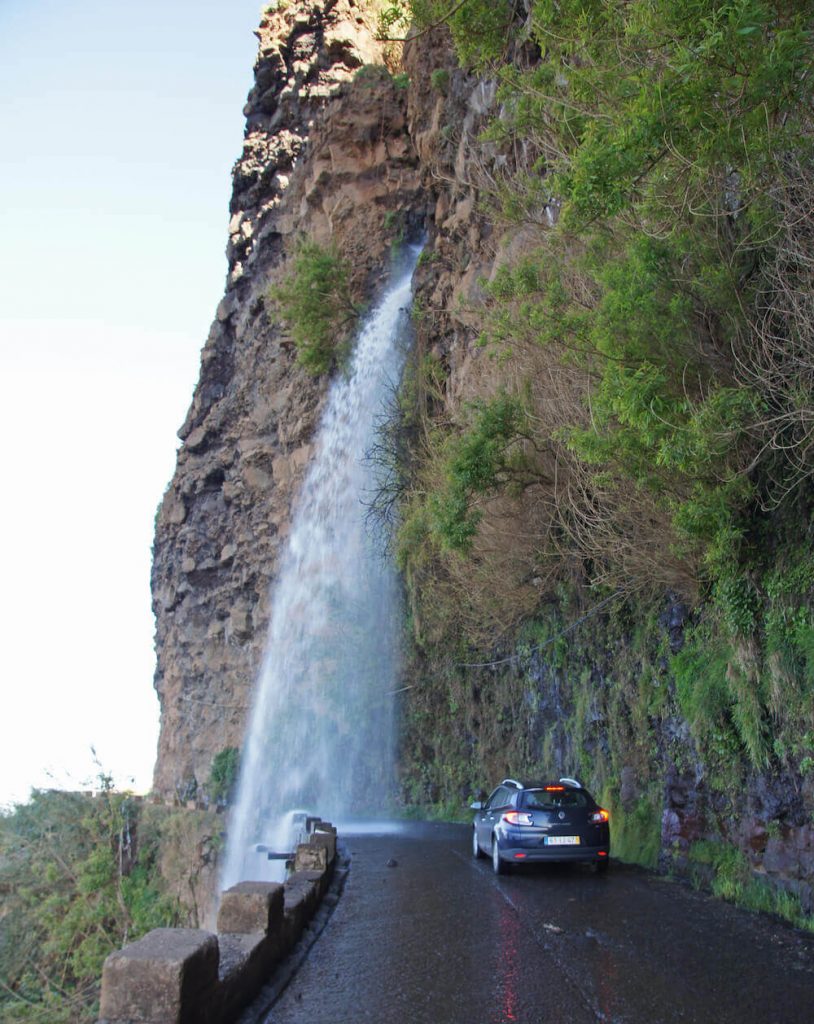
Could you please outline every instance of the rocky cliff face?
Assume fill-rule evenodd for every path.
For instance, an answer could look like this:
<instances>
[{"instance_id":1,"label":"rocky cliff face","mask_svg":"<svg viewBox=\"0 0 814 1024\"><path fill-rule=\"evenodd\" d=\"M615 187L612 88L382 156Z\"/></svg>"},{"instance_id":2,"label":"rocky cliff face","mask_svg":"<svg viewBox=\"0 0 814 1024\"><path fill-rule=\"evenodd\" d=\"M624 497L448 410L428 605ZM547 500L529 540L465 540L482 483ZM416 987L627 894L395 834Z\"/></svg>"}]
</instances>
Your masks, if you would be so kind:
<instances>
[{"instance_id":1,"label":"rocky cliff face","mask_svg":"<svg viewBox=\"0 0 814 1024\"><path fill-rule=\"evenodd\" d=\"M438 421L455 416L469 401L492 393L508 371L477 345L484 284L557 215L541 208L538 222L513 231L497 228L486 200L524 156L481 140L481 129L499 110L496 86L460 69L445 29L430 32L404 48L409 88L381 69L384 57L360 2L326 0L265 13L261 22L255 86L248 100L245 150L235 169L227 289L203 352L200 381L184 428L177 470L162 504L157 525L153 580L162 722L155 789L184 796L207 779L214 754L228 746L240 747L269 615L269 591L324 397L326 380L309 378L297 364L290 340L263 297L279 277L298 231L320 241L334 240L352 262L356 292L372 294L386 267L389 246L406 226L422 223L428 238L416 276L418 356L436 362L441 383L432 401ZM668 656L680 649L688 610L672 596L658 612L623 603L592 617L585 603L566 608L541 601L540 583L517 545L508 545L501 563L490 563L494 580L511 578L514 611L532 623L524 635L471 665L450 651L450 637L422 622L426 643L414 652L404 704L401 770L406 802L462 805L473 789L505 772L579 772L614 809L618 853L734 885L765 879L797 898L805 913L814 906L814 782L778 764L757 772L732 759L726 781L716 775L716 752L700 749L677 710ZM503 524L522 521L523 508L501 509L496 523ZM714 862L724 843L738 855L725 864Z\"/></svg>"},{"instance_id":2,"label":"rocky cliff face","mask_svg":"<svg viewBox=\"0 0 814 1024\"><path fill-rule=\"evenodd\" d=\"M161 705L161 730L154 782L157 792L187 797L207 779L214 754L228 746L240 746L269 616L268 593L323 401L327 381L310 377L297 365L291 342L264 300L270 285L280 276L293 241L301 233L322 243L332 238L353 264L355 292L370 295L386 271L390 243L422 204L416 155L407 131L405 93L382 68L382 53L363 8L353 0L329 0L267 9L260 24L254 87L248 97L244 149L235 167L229 231L227 287L202 354L199 384L180 436L183 441L175 474L158 511L152 579L158 660L156 687Z\"/></svg>"}]
</instances>

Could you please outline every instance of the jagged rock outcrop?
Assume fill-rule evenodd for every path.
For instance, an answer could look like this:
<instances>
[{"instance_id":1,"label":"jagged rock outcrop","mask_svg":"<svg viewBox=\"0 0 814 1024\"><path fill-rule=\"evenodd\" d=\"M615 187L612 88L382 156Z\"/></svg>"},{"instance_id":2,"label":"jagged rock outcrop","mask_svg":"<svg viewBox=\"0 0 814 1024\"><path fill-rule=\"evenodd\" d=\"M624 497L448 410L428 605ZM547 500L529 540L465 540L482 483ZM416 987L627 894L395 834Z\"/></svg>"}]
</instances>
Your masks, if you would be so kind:
<instances>
[{"instance_id":1,"label":"jagged rock outcrop","mask_svg":"<svg viewBox=\"0 0 814 1024\"><path fill-rule=\"evenodd\" d=\"M421 204L416 156L406 130L406 96L382 67L383 55L363 7L352 0L325 1L267 8L260 22L255 84L247 100L245 146L235 167L229 231L227 287L202 354L199 382L184 426L176 472L161 504L157 518L152 579L158 661L155 685L161 702L161 729L154 782L156 791L188 797L207 778L214 754L229 746L240 746L269 616L268 590L307 461L327 382L310 378L297 364L292 344L264 300L270 284L278 277L293 240L301 232L319 241L333 240L353 264L356 293L370 294L386 270L388 250L397 232L414 219Z\"/></svg>"}]
</instances>

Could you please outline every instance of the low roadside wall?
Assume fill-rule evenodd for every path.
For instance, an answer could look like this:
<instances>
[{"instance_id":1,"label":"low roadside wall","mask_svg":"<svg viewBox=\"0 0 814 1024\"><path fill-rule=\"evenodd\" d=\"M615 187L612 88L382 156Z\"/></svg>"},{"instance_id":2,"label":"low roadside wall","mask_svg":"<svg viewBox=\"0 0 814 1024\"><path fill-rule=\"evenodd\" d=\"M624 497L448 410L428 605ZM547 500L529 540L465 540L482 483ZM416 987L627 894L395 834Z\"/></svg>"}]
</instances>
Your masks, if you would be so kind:
<instances>
[{"instance_id":1,"label":"low roadside wall","mask_svg":"<svg viewBox=\"0 0 814 1024\"><path fill-rule=\"evenodd\" d=\"M307 842L297 845L292 872L284 883L244 881L223 892L217 920L217 934L198 929L158 928L108 957L103 968L99 1024L232 1024L244 1007L251 1003L277 964L294 947L320 903L327 888L336 859L336 830L330 823L315 821Z\"/></svg>"}]
</instances>

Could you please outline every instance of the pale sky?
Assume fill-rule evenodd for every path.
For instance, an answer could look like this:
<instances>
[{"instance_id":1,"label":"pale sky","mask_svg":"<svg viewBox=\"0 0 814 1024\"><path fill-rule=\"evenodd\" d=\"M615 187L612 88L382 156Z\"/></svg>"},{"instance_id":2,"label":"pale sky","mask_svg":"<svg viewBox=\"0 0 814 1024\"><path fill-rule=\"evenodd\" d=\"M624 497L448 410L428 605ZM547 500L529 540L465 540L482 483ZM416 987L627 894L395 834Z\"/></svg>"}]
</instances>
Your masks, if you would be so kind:
<instances>
[{"instance_id":1,"label":"pale sky","mask_svg":"<svg viewBox=\"0 0 814 1024\"><path fill-rule=\"evenodd\" d=\"M121 786L150 787L158 730L149 582L154 513L173 471L177 439L197 376L199 354L224 287L231 165L241 152L244 101L251 85L261 0L139 0L135 5L93 0L0 0L0 452L3 482L0 498L0 805L27 799L32 786L82 786L96 774L90 749Z\"/></svg>"}]
</instances>

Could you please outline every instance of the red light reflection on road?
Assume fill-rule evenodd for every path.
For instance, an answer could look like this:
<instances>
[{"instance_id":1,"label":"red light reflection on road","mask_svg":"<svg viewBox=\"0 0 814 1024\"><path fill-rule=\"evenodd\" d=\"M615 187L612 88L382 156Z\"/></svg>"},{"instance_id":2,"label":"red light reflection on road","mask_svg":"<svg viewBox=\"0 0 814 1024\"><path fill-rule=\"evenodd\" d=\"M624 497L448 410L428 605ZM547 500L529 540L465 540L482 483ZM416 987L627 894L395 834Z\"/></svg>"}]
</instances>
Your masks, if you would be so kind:
<instances>
[{"instance_id":1,"label":"red light reflection on road","mask_svg":"<svg viewBox=\"0 0 814 1024\"><path fill-rule=\"evenodd\" d=\"M605 948L601 946L595 975L597 998L600 1012L608 1019L612 1019L613 1011L617 989L617 966L614 956Z\"/></svg>"},{"instance_id":2,"label":"red light reflection on road","mask_svg":"<svg viewBox=\"0 0 814 1024\"><path fill-rule=\"evenodd\" d=\"M497 968L497 975L500 987L499 996L499 1008L496 1020L499 1024L518 1021L518 984L520 975L519 952L519 944L520 924L517 913L510 907L504 904L499 911L498 931L499 945Z\"/></svg>"}]
</instances>

